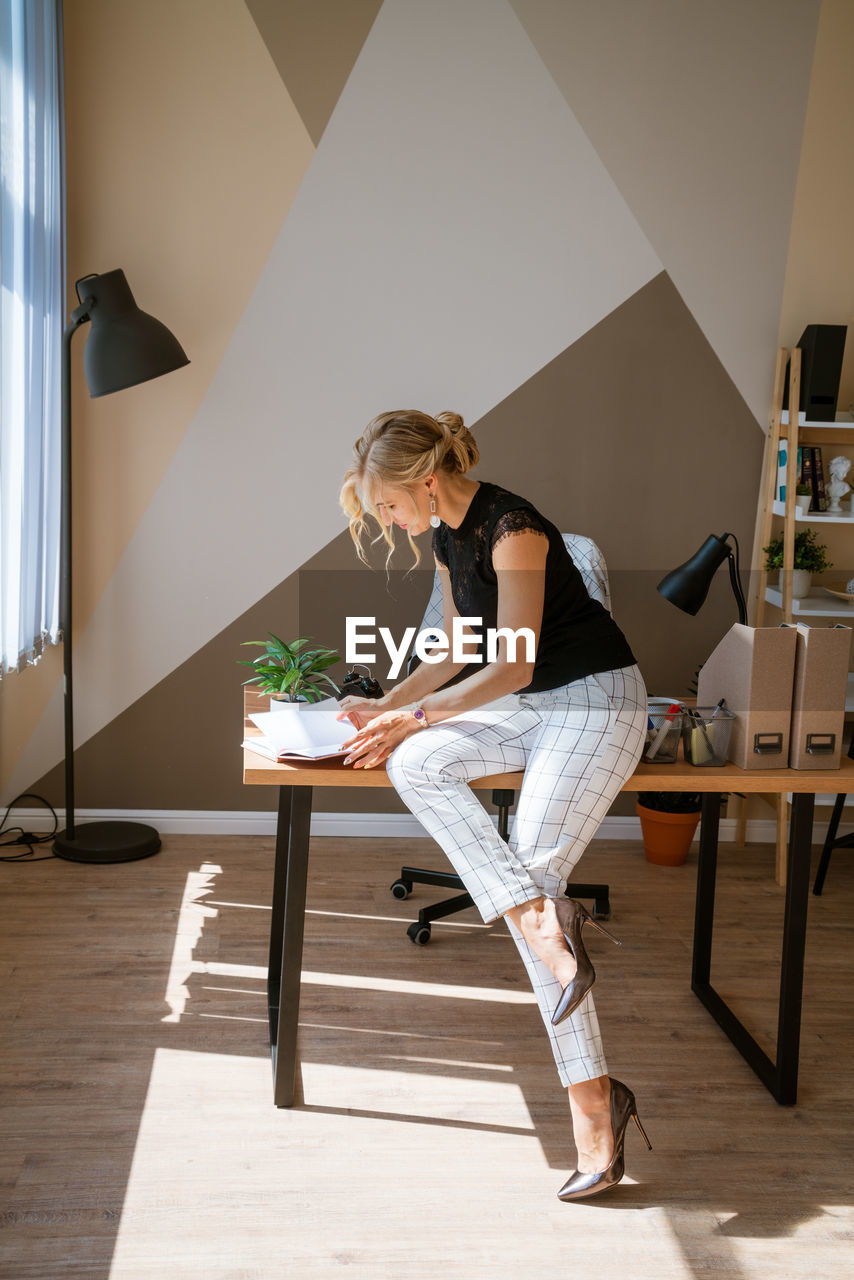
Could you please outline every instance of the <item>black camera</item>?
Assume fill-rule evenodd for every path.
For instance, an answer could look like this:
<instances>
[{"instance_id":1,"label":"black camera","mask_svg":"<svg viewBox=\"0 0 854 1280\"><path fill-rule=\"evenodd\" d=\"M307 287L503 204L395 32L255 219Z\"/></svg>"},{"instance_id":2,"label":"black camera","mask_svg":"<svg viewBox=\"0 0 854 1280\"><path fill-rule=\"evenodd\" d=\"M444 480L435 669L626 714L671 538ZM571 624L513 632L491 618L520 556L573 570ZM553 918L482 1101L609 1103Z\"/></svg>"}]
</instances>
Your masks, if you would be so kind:
<instances>
[{"instance_id":1,"label":"black camera","mask_svg":"<svg viewBox=\"0 0 854 1280\"><path fill-rule=\"evenodd\" d=\"M365 674L360 674L354 667L348 671L342 683L338 697L338 701L347 696L355 696L375 699L383 696L383 691L379 683L371 676L369 668L364 667Z\"/></svg>"}]
</instances>

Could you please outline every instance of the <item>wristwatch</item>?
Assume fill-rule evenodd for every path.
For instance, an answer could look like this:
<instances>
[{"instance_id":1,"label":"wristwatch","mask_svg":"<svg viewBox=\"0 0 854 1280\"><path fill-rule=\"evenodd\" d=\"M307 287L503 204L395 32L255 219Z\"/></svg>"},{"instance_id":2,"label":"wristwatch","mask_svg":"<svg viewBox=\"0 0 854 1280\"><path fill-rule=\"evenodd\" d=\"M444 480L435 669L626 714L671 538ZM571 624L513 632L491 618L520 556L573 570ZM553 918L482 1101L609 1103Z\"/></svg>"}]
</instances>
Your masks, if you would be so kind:
<instances>
[{"instance_id":1,"label":"wristwatch","mask_svg":"<svg viewBox=\"0 0 854 1280\"><path fill-rule=\"evenodd\" d=\"M429 723L427 719L426 713L421 706L416 706L410 709L410 713L414 720L415 720L419 727L429 727Z\"/></svg>"}]
</instances>

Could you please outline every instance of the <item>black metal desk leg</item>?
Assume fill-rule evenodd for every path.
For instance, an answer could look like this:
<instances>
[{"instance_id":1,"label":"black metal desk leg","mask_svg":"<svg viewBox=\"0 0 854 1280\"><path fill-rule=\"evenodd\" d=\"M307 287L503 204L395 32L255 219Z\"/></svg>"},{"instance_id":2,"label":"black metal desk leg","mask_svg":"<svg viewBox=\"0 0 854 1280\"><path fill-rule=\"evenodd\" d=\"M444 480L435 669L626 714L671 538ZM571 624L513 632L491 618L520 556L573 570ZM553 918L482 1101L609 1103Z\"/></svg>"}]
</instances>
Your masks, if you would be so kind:
<instances>
[{"instance_id":1,"label":"black metal desk leg","mask_svg":"<svg viewBox=\"0 0 854 1280\"><path fill-rule=\"evenodd\" d=\"M814 800L812 793L793 795L789 838L776 1056L772 1061L711 984L710 977L717 843L717 821L709 811L709 831L701 834L695 925L692 989L779 1104L790 1105L796 1102L802 993ZM707 813L704 799L703 818L705 827Z\"/></svg>"},{"instance_id":2,"label":"black metal desk leg","mask_svg":"<svg viewBox=\"0 0 854 1280\"><path fill-rule=\"evenodd\" d=\"M810 861L815 797L812 793L796 794L792 798L792 805L787 856L787 875L782 954L776 1064L775 1098L782 1104L795 1104L797 1091L804 962L809 894Z\"/></svg>"},{"instance_id":3,"label":"black metal desk leg","mask_svg":"<svg viewBox=\"0 0 854 1280\"><path fill-rule=\"evenodd\" d=\"M719 793L705 793L702 798L693 946L692 987L694 991L709 985L715 900L717 858L721 801Z\"/></svg>"},{"instance_id":4,"label":"black metal desk leg","mask_svg":"<svg viewBox=\"0 0 854 1280\"><path fill-rule=\"evenodd\" d=\"M832 852L837 842L837 835L845 803L850 798L844 794L838 794L835 800L813 887L813 894L821 895ZM850 843L850 837L845 837L837 843L844 844ZM854 738L852 738L852 748L854 748ZM849 756L852 754L849 748Z\"/></svg>"},{"instance_id":5,"label":"black metal desk leg","mask_svg":"<svg viewBox=\"0 0 854 1280\"><path fill-rule=\"evenodd\" d=\"M284 910L288 864L287 856L293 788L283 785L279 790L279 798L274 861L274 869L267 983L267 998L270 1027L270 1041L274 1064L275 1060L278 1027L278 1017L282 963L282 949Z\"/></svg>"},{"instance_id":6,"label":"black metal desk leg","mask_svg":"<svg viewBox=\"0 0 854 1280\"><path fill-rule=\"evenodd\" d=\"M274 1084L274 1104L279 1107L292 1106L294 1102L297 1061L297 1037L311 810L311 787L281 787L277 827L268 978L268 1004Z\"/></svg>"}]
</instances>

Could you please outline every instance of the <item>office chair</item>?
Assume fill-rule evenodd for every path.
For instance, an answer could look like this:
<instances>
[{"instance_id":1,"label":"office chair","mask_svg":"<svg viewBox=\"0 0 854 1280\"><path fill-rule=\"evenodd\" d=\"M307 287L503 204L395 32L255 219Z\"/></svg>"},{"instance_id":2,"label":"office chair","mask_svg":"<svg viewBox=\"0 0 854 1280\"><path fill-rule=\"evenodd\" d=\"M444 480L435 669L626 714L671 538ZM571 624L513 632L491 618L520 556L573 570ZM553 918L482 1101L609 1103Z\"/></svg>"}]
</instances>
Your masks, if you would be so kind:
<instances>
[{"instance_id":1,"label":"office chair","mask_svg":"<svg viewBox=\"0 0 854 1280\"><path fill-rule=\"evenodd\" d=\"M581 574L589 594L601 602L610 612L610 594L604 558L598 546L587 536L564 533L563 539L573 561ZM419 910L417 921L408 927L407 934L412 942L424 946L431 940L431 923L472 906L471 896L465 891L453 897ZM428 884L464 890L463 880L454 873L402 866L399 878L390 886L392 895L401 901L408 897L415 883ZM567 885L566 896L593 899L593 917L598 920L607 920L610 916L609 885L574 882ZM433 588L421 625L422 631L441 626L443 618L441 586L437 572L434 577ZM498 830L503 839L508 839L508 813L516 797L513 790L497 789L492 792L492 802L498 807Z\"/></svg>"}]
</instances>

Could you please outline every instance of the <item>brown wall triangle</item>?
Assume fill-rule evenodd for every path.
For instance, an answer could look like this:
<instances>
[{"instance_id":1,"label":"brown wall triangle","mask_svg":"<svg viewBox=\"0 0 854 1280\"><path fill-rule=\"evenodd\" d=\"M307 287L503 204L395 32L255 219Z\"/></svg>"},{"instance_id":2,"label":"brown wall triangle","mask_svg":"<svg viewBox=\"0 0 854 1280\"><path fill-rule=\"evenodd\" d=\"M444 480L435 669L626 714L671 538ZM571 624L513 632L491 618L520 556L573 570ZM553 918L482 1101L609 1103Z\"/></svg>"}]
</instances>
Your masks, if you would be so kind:
<instances>
[{"instance_id":1,"label":"brown wall triangle","mask_svg":"<svg viewBox=\"0 0 854 1280\"><path fill-rule=\"evenodd\" d=\"M302 0L246 0L247 6L313 142L317 145L381 6L382 0L315 0L307 4Z\"/></svg>"}]
</instances>

